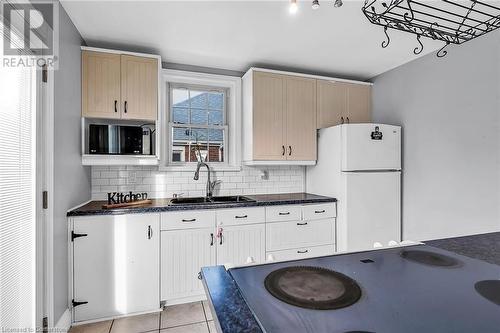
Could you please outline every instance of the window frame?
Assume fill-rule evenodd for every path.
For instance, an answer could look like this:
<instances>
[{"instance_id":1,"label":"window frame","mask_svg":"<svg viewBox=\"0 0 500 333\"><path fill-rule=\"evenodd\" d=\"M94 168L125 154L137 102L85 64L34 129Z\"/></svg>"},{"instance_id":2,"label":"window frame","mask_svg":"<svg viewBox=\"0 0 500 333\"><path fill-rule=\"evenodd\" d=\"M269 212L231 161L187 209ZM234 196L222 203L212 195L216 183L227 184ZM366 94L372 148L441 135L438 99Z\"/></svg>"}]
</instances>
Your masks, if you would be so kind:
<instances>
[{"instance_id":1,"label":"window frame","mask_svg":"<svg viewBox=\"0 0 500 333\"><path fill-rule=\"evenodd\" d=\"M172 154L173 150L173 143L174 141L172 135L173 131L173 127L182 128L188 128L215 129L223 131L223 148L224 146L223 162L209 162L212 163L216 163L213 165L225 165L228 158L228 136L227 109L228 95L227 88L220 88L212 86L205 86L186 84L181 84L170 82L167 86L169 96L168 113L168 146L170 153L168 156L168 164L172 166L181 166L192 163L196 164L198 162L192 162L182 161L178 162L173 160ZM207 120L207 124L195 124L191 123L187 124L177 124L173 122L173 114L171 111L173 108L173 89L184 89L192 91L201 91L211 93L223 93L222 125L212 125L208 124L208 117ZM207 147L210 147L210 141L207 136ZM208 104L206 111L209 112Z\"/></svg>"},{"instance_id":2,"label":"window frame","mask_svg":"<svg viewBox=\"0 0 500 333\"><path fill-rule=\"evenodd\" d=\"M194 171L196 168L196 162L172 162L172 128L174 124L171 120L172 99L171 92L171 87L193 89L202 89L208 91L225 92L223 117L224 119L224 132L225 136L224 141L224 162L208 162L212 170L217 171L241 171L241 78L239 77L178 70L168 69L162 69L161 91L162 97L161 110L159 114L160 127L163 129L160 134L159 151L161 152L159 171ZM212 128L215 126L190 124L180 127L205 128Z\"/></svg>"}]
</instances>

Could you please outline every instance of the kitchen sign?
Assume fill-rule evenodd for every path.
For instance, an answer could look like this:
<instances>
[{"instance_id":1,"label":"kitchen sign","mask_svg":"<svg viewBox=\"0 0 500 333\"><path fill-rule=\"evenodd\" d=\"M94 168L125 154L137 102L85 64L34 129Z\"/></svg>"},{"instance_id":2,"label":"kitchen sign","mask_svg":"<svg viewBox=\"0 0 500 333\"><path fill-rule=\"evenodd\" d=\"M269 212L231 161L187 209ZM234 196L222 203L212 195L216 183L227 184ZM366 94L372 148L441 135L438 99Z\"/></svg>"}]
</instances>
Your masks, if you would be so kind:
<instances>
[{"instance_id":1,"label":"kitchen sign","mask_svg":"<svg viewBox=\"0 0 500 333\"><path fill-rule=\"evenodd\" d=\"M122 192L109 192L107 195L108 201L108 205L116 204L129 203L136 201L145 200L147 199L148 195L148 194L144 192L142 193L132 193L132 191L130 191L130 192L126 194Z\"/></svg>"}]
</instances>

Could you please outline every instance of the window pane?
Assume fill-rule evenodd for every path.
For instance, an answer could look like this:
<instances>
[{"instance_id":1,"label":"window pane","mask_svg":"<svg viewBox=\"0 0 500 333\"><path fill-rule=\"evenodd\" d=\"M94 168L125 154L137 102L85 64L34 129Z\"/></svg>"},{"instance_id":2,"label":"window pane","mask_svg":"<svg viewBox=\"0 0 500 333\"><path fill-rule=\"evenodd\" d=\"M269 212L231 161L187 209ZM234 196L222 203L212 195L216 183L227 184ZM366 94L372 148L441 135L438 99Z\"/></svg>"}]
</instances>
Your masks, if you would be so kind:
<instances>
[{"instance_id":1,"label":"window pane","mask_svg":"<svg viewBox=\"0 0 500 333\"><path fill-rule=\"evenodd\" d=\"M178 89L174 88L173 90L172 88L172 106L175 107L184 107L189 108L189 91L186 89Z\"/></svg>"},{"instance_id":2,"label":"window pane","mask_svg":"<svg viewBox=\"0 0 500 333\"><path fill-rule=\"evenodd\" d=\"M208 120L210 125L223 125L223 115L222 111L209 110Z\"/></svg>"},{"instance_id":3,"label":"window pane","mask_svg":"<svg viewBox=\"0 0 500 333\"><path fill-rule=\"evenodd\" d=\"M192 108L207 109L207 93L203 91L200 91L190 90L190 107Z\"/></svg>"},{"instance_id":4,"label":"window pane","mask_svg":"<svg viewBox=\"0 0 500 333\"><path fill-rule=\"evenodd\" d=\"M191 109L191 124L201 124L206 125L207 123L208 113L206 109Z\"/></svg>"},{"instance_id":5,"label":"window pane","mask_svg":"<svg viewBox=\"0 0 500 333\"><path fill-rule=\"evenodd\" d=\"M223 93L209 93L208 98L208 107L209 109L222 110L223 108L223 102L224 98L223 97Z\"/></svg>"},{"instance_id":6,"label":"window pane","mask_svg":"<svg viewBox=\"0 0 500 333\"><path fill-rule=\"evenodd\" d=\"M190 109L186 108L173 107L173 117L172 121L175 123L180 124L189 124L189 110Z\"/></svg>"},{"instance_id":7,"label":"window pane","mask_svg":"<svg viewBox=\"0 0 500 333\"><path fill-rule=\"evenodd\" d=\"M208 162L224 162L224 130L220 129L209 129L209 147Z\"/></svg>"}]
</instances>

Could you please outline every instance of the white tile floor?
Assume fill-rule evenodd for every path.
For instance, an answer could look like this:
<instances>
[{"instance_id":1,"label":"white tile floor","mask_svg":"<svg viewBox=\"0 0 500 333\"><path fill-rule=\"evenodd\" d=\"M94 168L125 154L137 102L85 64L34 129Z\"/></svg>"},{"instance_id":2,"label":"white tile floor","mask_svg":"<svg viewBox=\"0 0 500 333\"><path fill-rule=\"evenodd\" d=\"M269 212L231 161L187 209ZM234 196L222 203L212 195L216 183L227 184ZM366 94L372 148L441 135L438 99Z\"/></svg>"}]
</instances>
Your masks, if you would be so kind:
<instances>
[{"instance_id":1,"label":"white tile floor","mask_svg":"<svg viewBox=\"0 0 500 333\"><path fill-rule=\"evenodd\" d=\"M69 333L136 333L151 332L155 331L161 333L216 333L212 315L207 302L194 302L192 303L169 306L162 312L128 317L72 327Z\"/></svg>"}]
</instances>

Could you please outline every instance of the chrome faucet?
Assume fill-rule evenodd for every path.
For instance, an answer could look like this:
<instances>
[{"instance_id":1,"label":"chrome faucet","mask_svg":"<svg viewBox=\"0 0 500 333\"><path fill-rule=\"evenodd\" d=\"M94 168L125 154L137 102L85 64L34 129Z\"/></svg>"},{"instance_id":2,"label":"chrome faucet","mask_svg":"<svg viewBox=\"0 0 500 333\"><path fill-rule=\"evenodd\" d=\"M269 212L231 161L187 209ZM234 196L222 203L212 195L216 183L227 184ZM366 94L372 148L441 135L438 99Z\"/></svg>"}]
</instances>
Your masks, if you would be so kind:
<instances>
[{"instance_id":1,"label":"chrome faucet","mask_svg":"<svg viewBox=\"0 0 500 333\"><path fill-rule=\"evenodd\" d=\"M209 166L203 159L198 149L198 151L199 155L197 167L194 176L193 180L199 180L199 176L200 168L203 166L207 168L207 174L206 195L206 199L209 200L213 195L213 191L216 185L220 184L221 181L217 180L215 181L211 181L211 171Z\"/></svg>"}]
</instances>

